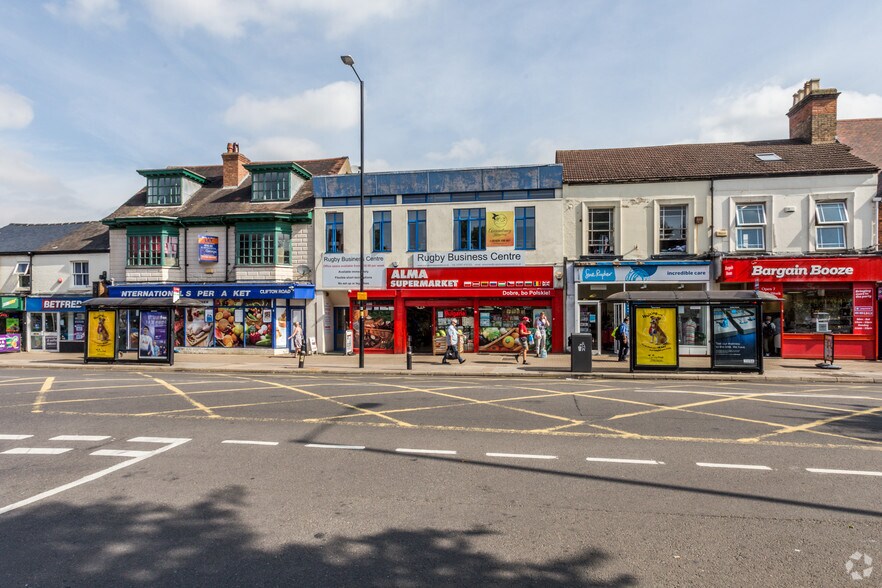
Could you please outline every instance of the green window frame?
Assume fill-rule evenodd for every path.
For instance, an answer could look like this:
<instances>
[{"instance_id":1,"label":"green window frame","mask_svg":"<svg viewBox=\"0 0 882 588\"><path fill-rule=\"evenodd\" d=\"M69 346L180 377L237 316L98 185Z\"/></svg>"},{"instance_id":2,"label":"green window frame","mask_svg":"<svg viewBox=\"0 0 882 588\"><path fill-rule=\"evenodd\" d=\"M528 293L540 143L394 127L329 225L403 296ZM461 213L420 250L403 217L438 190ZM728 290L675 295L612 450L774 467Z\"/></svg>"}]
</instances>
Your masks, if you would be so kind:
<instances>
[{"instance_id":1,"label":"green window frame","mask_svg":"<svg viewBox=\"0 0 882 588\"><path fill-rule=\"evenodd\" d=\"M147 206L170 206L181 205L182 201L182 177L147 177Z\"/></svg>"},{"instance_id":2,"label":"green window frame","mask_svg":"<svg viewBox=\"0 0 882 588\"><path fill-rule=\"evenodd\" d=\"M268 171L266 172L254 172L252 184L252 201L258 202L267 201L285 201L290 200L290 183L291 171Z\"/></svg>"},{"instance_id":3,"label":"green window frame","mask_svg":"<svg viewBox=\"0 0 882 588\"><path fill-rule=\"evenodd\" d=\"M176 227L157 227L129 227L127 231L127 267L179 267L179 235Z\"/></svg>"},{"instance_id":4,"label":"green window frame","mask_svg":"<svg viewBox=\"0 0 882 588\"><path fill-rule=\"evenodd\" d=\"M237 265L246 266L291 265L292 261L291 240L291 225L287 223L244 223L236 226L236 242L237 246L236 255Z\"/></svg>"}]
</instances>

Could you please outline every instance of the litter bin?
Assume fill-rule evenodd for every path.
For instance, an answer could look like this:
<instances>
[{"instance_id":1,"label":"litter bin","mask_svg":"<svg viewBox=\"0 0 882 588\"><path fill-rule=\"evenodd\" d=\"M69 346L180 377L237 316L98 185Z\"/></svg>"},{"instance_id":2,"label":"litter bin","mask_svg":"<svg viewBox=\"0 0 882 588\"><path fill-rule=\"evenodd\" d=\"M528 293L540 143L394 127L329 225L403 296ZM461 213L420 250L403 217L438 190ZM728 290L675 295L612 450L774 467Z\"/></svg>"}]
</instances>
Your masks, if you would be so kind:
<instances>
[{"instance_id":1,"label":"litter bin","mask_svg":"<svg viewBox=\"0 0 882 588\"><path fill-rule=\"evenodd\" d=\"M573 334L571 340L571 372L592 372L592 360L593 338L591 334Z\"/></svg>"}]
</instances>

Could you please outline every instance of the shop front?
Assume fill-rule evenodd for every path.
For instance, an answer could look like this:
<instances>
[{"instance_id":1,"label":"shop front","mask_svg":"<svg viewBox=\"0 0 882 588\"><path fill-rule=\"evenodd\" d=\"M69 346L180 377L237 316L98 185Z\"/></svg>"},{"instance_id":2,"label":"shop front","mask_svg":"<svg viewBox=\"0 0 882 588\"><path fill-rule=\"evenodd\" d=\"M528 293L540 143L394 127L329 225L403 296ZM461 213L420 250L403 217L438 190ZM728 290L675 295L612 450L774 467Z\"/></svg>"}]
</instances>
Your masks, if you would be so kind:
<instances>
[{"instance_id":1,"label":"shop front","mask_svg":"<svg viewBox=\"0 0 882 588\"><path fill-rule=\"evenodd\" d=\"M108 289L110 296L122 298L150 298L169 299L176 296L198 300L202 305L174 308L174 348L198 351L213 349L241 349L283 352L292 348L288 339L294 321L304 324L306 303L314 298L314 286L299 284L159 284L112 286ZM117 318L116 335L119 339L117 348L123 353L138 352L141 320L139 308L120 309Z\"/></svg>"},{"instance_id":2,"label":"shop front","mask_svg":"<svg viewBox=\"0 0 882 588\"><path fill-rule=\"evenodd\" d=\"M619 292L675 292L708 291L710 282L710 263L706 261L647 261L617 261L573 262L570 266L574 295L574 333L591 333L595 345L594 354L615 353L617 343L612 335L613 331L628 314L627 302L605 300L610 296ZM708 306L683 304L678 310L678 355L706 356L710 353L709 342L710 311Z\"/></svg>"},{"instance_id":3,"label":"shop front","mask_svg":"<svg viewBox=\"0 0 882 588\"><path fill-rule=\"evenodd\" d=\"M464 339L463 353L518 353L521 349L515 332L522 316L530 317L532 326L543 311L551 322L547 345L550 352L563 351L562 321L563 311L563 290L554 288L553 266L528 266L522 267L448 268L395 268L387 270L387 289L369 291L365 309L365 352L405 353L409 336L415 353L443 354L446 347L446 329L454 318ZM359 342L357 293L353 290L350 294L350 313L356 346Z\"/></svg>"},{"instance_id":4,"label":"shop front","mask_svg":"<svg viewBox=\"0 0 882 588\"><path fill-rule=\"evenodd\" d=\"M783 300L783 304L767 303L762 312L773 315L776 334L766 348L769 354L789 358L819 359L823 357L824 334L834 334L837 359L876 359L878 355L877 304L877 283L882 277L882 257L874 256L821 258L808 257L790 258L723 259L720 280L723 288L747 289L771 293Z\"/></svg>"},{"instance_id":5,"label":"shop front","mask_svg":"<svg viewBox=\"0 0 882 588\"><path fill-rule=\"evenodd\" d=\"M0 353L20 352L22 349L22 339L21 335L24 316L23 315L24 306L22 298L17 297L0 297Z\"/></svg>"},{"instance_id":6,"label":"shop front","mask_svg":"<svg viewBox=\"0 0 882 588\"><path fill-rule=\"evenodd\" d=\"M25 302L25 309L27 313L27 327L28 347L30 351L70 352L82 352L86 326L86 316L83 304L89 297L28 297Z\"/></svg>"}]
</instances>

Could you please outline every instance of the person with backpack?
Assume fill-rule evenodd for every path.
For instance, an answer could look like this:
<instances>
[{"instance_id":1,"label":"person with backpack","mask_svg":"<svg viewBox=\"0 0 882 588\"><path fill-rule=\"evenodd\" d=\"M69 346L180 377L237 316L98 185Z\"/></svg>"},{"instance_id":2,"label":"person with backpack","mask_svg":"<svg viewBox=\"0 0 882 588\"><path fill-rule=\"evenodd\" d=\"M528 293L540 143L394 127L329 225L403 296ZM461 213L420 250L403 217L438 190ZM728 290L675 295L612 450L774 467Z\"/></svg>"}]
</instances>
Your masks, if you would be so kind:
<instances>
[{"instance_id":1,"label":"person with backpack","mask_svg":"<svg viewBox=\"0 0 882 588\"><path fill-rule=\"evenodd\" d=\"M614 330L614 335L619 344L618 361L625 361L629 350L630 339L629 336L629 318L625 317L620 325Z\"/></svg>"},{"instance_id":2,"label":"person with backpack","mask_svg":"<svg viewBox=\"0 0 882 588\"><path fill-rule=\"evenodd\" d=\"M775 352L775 337L777 333L777 329L775 325L772 321L771 315L766 315L762 326L763 348L764 356L768 357Z\"/></svg>"}]
</instances>

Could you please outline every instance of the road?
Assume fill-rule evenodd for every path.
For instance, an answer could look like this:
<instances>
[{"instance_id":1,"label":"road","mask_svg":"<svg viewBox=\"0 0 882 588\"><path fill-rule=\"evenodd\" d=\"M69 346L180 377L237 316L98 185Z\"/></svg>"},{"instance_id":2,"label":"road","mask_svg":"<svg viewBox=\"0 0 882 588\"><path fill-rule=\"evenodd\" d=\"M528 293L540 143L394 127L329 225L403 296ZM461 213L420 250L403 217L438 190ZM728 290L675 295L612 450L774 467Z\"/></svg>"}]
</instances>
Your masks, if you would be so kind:
<instances>
[{"instance_id":1,"label":"road","mask_svg":"<svg viewBox=\"0 0 882 588\"><path fill-rule=\"evenodd\" d=\"M475 586L882 586L882 391L875 386L832 384L809 386L706 382L484 378L358 377L125 372L89 370L0 369L0 586Z\"/></svg>"}]
</instances>

